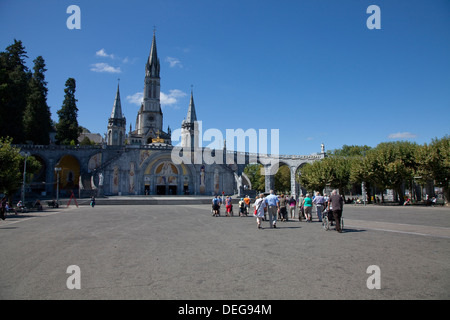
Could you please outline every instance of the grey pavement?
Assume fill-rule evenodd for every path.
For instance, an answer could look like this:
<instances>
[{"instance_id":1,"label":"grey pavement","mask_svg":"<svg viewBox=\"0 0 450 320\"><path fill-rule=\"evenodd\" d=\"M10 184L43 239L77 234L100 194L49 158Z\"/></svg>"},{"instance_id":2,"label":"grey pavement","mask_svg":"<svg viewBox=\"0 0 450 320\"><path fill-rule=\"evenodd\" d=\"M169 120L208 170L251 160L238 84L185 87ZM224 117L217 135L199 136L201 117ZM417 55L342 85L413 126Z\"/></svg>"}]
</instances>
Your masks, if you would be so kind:
<instances>
[{"instance_id":1,"label":"grey pavement","mask_svg":"<svg viewBox=\"0 0 450 320\"><path fill-rule=\"evenodd\" d=\"M270 229L267 221L263 225L264 229L258 231L254 217L211 217L209 205L146 205L124 206L100 205L93 208L86 206L52 209L43 212L11 216L0 222L0 263L0 299L191 299L246 300L287 299L450 299L450 208L411 207L346 206L344 210L344 232L324 231L318 222L307 223L298 221L278 222L278 229ZM371 274L367 273L367 268L372 265L380 266L381 289L368 289L366 283ZM68 289L66 282L71 275L66 269L73 264L79 267L81 289Z\"/></svg>"}]
</instances>

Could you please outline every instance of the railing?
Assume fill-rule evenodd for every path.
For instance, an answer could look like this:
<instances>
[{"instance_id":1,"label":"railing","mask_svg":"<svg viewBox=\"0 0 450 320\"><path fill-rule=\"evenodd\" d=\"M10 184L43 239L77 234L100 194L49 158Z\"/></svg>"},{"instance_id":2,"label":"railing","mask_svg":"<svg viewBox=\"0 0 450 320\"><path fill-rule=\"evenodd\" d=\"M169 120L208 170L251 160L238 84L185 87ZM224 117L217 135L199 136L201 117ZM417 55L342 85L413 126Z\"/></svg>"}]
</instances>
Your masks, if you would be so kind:
<instances>
[{"instance_id":1,"label":"railing","mask_svg":"<svg viewBox=\"0 0 450 320\"><path fill-rule=\"evenodd\" d=\"M69 151L80 150L90 150L94 149L99 150L115 150L117 151L130 149L149 150L171 150L176 147L171 145L163 144L137 145L112 146L106 145L73 146L61 145L35 145L21 144L13 146L21 149L30 150L65 150ZM318 160L323 158L324 154L300 155L275 155L267 154L225 150L225 154L228 155L232 154L237 157L260 158L274 158L288 160L286 159L297 160ZM204 147L203 147L193 151L202 152L213 152L216 150ZM223 149L218 151L223 151Z\"/></svg>"}]
</instances>

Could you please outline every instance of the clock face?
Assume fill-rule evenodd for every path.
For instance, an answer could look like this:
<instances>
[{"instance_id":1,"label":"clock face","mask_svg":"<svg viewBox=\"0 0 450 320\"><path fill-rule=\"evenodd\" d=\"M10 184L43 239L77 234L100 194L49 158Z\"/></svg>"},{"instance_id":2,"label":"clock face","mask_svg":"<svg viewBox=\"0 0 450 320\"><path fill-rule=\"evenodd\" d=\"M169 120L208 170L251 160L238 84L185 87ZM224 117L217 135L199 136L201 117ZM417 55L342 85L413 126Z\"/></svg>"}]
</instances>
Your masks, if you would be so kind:
<instances>
[{"instance_id":1,"label":"clock face","mask_svg":"<svg viewBox=\"0 0 450 320\"><path fill-rule=\"evenodd\" d=\"M149 116L148 118L150 122L153 122L155 120L154 116Z\"/></svg>"}]
</instances>

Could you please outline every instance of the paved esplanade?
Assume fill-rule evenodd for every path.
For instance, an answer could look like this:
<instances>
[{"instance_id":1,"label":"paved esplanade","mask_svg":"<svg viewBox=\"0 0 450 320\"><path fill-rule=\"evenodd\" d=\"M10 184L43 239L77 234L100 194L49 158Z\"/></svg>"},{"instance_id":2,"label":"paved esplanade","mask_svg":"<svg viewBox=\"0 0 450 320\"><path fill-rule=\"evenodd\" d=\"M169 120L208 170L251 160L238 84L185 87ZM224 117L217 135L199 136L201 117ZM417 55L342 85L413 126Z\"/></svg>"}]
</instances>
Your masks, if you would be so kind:
<instances>
[{"instance_id":1,"label":"paved esplanade","mask_svg":"<svg viewBox=\"0 0 450 320\"><path fill-rule=\"evenodd\" d=\"M100 206L93 208L85 206L49 210L16 218L8 216L5 221L0 221L1 260L0 285L0 299L11 299L319 299L450 299L450 212L448 208L355 206L344 207L345 228L342 234L332 231L324 231L318 222L309 223L294 221L278 222L278 229L268 229L268 222L263 223L264 230L257 230L254 217L211 217L209 205L170 206L166 205ZM372 275L366 272L371 264L380 267L381 289L367 289L367 279ZM71 274L66 271L71 264L79 267L81 289L68 290L66 283Z\"/></svg>"}]
</instances>

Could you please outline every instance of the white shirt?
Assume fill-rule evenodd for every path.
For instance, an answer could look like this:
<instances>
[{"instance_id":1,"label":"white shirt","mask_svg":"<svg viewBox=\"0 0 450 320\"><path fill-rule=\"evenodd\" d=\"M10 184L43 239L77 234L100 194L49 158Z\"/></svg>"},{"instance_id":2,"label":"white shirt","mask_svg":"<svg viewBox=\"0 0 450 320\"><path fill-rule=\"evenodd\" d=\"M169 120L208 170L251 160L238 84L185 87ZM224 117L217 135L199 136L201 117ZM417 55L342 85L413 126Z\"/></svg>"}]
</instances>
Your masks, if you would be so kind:
<instances>
[{"instance_id":1,"label":"white shirt","mask_svg":"<svg viewBox=\"0 0 450 320\"><path fill-rule=\"evenodd\" d=\"M266 206L264 199L258 198L255 202L254 206L257 210L257 214L256 212L257 217L264 217L264 210Z\"/></svg>"}]
</instances>

